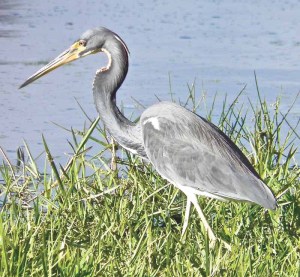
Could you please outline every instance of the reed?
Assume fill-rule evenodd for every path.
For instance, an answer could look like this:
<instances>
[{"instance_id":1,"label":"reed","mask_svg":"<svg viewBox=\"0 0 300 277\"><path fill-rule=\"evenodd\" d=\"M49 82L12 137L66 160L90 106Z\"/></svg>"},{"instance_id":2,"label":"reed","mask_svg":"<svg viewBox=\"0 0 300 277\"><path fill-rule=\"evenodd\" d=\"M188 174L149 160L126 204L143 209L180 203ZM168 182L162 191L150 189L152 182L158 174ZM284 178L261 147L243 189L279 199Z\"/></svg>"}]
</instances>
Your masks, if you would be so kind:
<instances>
[{"instance_id":1,"label":"reed","mask_svg":"<svg viewBox=\"0 0 300 277\"><path fill-rule=\"evenodd\" d=\"M218 242L214 248L209 248L208 238L197 215L193 210L185 238L181 240L181 231L186 199L179 191L160 177L151 166L123 150L115 150L108 135L99 123L99 118L92 120L87 116L88 127L83 130L70 130L72 156L66 166L60 166L53 158L46 139L42 137L47 157L43 171L39 169L26 142L24 152L19 150L17 166L13 165L6 156L0 170L1 177L0 246L1 255L0 268L1 276L299 276L300 272L300 169L296 161L297 149L299 142L298 123L293 127L288 120L290 110L282 114L279 99L271 106L262 98L257 85L257 105L250 100L242 105L237 105L241 92L231 104L225 99L216 124L242 149L262 177L278 198L279 208L271 213L256 205L232 202L222 202L205 198L200 199L200 204L217 236L228 242L232 248L231 253ZM209 119L216 113L214 103L208 108L203 95L197 96L195 85L188 87L188 99L181 104L203 115ZM90 155L91 145L99 150L97 154ZM110 161L113 152L113 165Z\"/></svg>"}]
</instances>

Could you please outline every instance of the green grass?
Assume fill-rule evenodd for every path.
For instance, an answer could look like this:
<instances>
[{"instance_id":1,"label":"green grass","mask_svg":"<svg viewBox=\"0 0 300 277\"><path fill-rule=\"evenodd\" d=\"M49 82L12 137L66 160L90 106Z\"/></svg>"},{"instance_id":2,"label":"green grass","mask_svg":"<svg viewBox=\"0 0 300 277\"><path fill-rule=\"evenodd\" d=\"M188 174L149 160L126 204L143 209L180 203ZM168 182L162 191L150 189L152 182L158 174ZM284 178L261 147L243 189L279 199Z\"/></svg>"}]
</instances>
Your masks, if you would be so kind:
<instances>
[{"instance_id":1,"label":"green grass","mask_svg":"<svg viewBox=\"0 0 300 277\"><path fill-rule=\"evenodd\" d=\"M39 171L26 143L25 152L19 151L19 163L14 167L6 156L0 170L3 180L0 184L2 204L0 215L0 276L290 276L300 276L300 198L299 181L300 171L295 157L299 141L298 126L292 126L288 121L288 113L281 113L279 98L272 107L262 99L257 88L258 104L253 104L250 100L242 106L236 104L239 97L232 103L227 103L226 98L217 124L239 145L265 181L279 197L279 209L269 212L258 206L244 203L222 202L199 197L200 205L217 236L231 245L232 251L228 251L222 243L217 242L214 248L210 248L207 235L196 213L193 209L185 237L181 240L181 232L186 200L184 195L160 177L153 168L127 153L118 151L116 158L113 162L117 169L111 170L111 153L113 148L107 135L96 120L89 120L89 127L82 131L71 130L73 154L68 164L62 167L54 161L44 137L43 141L47 158L44 170ZM211 119L214 113L214 105L207 107L202 97L197 99L194 86L190 86L188 101L182 104L202 114L207 110L207 118ZM89 156L91 142L100 144L101 151L93 157ZM284 135L282 128L287 130Z\"/></svg>"}]
</instances>

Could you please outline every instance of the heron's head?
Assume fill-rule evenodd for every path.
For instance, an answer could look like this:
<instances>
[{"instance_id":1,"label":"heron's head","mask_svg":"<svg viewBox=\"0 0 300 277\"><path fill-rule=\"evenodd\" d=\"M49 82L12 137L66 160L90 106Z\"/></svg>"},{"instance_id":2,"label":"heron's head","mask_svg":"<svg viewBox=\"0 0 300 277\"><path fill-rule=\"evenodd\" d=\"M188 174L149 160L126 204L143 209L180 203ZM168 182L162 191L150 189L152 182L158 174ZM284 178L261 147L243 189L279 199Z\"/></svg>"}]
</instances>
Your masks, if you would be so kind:
<instances>
[{"instance_id":1,"label":"heron's head","mask_svg":"<svg viewBox=\"0 0 300 277\"><path fill-rule=\"evenodd\" d=\"M100 52L106 52L112 42L121 43L127 52L128 53L127 46L119 36L113 32L103 27L98 27L100 28L91 29L83 33L80 38L73 43L70 48L66 50L57 57L50 62L35 73L24 82L20 87L20 88L24 87L43 76L57 68L63 65L71 62L77 59L84 57L88 55L93 54Z\"/></svg>"}]
</instances>

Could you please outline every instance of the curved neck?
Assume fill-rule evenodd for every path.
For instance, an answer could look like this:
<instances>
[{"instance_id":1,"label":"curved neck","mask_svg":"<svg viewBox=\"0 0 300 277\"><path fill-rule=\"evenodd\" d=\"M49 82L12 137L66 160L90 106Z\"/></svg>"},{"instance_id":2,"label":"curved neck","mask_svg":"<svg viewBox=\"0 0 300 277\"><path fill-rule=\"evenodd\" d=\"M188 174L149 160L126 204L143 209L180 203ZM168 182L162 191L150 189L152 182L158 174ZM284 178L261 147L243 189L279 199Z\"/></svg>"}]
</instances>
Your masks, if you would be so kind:
<instances>
[{"instance_id":1,"label":"curved neck","mask_svg":"<svg viewBox=\"0 0 300 277\"><path fill-rule=\"evenodd\" d=\"M106 43L102 50L108 55L109 61L107 67L98 70L95 77L93 85L93 94L96 107L105 126L109 132L119 144L131 152L144 156L144 150L143 150L141 134L139 126L130 121L121 113L116 104L116 95L117 91L123 82L128 72L128 54L126 49L122 42L116 37L113 39Z\"/></svg>"}]
</instances>

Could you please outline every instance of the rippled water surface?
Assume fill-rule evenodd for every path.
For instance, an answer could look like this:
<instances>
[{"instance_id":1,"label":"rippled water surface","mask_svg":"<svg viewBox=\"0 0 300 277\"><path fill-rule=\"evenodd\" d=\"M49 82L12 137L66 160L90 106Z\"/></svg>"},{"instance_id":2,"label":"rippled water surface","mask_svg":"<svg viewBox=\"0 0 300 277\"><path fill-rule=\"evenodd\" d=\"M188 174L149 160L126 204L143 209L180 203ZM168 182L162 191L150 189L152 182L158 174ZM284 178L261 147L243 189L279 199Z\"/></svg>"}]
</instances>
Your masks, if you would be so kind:
<instances>
[{"instance_id":1,"label":"rippled water surface","mask_svg":"<svg viewBox=\"0 0 300 277\"><path fill-rule=\"evenodd\" d=\"M70 134L56 126L53 122L66 127L82 128L85 119L76 102L75 97L92 118L96 117L91 88L94 72L106 62L106 57L99 55L94 55L59 69L22 90L18 90L18 86L39 68L66 48L87 29L98 26L105 26L117 32L126 42L131 52L129 74L118 95L118 101L123 103L126 114L131 114L135 107L132 96L147 107L157 101L155 95L164 100L170 99L169 74L171 77L172 89L178 98L185 99L187 95L187 84L196 81L196 92L200 95L204 89L208 97L218 92L217 110L221 108L221 103L226 93L232 99L247 84L242 101L246 102L248 97L255 101L257 97L253 72L256 71L261 92L271 105L277 96L281 95L283 112L287 110L300 89L300 72L299 68L300 54L300 4L296 1L250 1L246 4L239 1L105 1L76 1L72 0L56 1L10 1L0 1L0 86L0 145L12 159L16 158L16 150L26 139L35 157L43 150L41 134L44 134L54 155L63 161L65 152L71 151L67 141ZM299 120L300 105L298 100L290 116L290 122L294 124Z\"/></svg>"}]
</instances>

